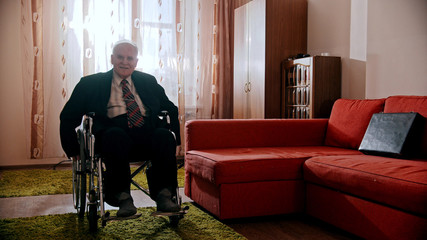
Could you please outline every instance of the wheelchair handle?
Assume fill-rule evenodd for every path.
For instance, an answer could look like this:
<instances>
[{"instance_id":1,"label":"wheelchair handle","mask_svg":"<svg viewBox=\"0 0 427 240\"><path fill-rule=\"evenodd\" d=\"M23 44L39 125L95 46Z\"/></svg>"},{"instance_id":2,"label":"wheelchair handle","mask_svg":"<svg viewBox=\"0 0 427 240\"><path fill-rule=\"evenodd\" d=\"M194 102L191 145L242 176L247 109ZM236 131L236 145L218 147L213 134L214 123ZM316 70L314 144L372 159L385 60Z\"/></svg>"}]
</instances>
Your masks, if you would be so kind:
<instances>
[{"instance_id":1,"label":"wheelchair handle","mask_svg":"<svg viewBox=\"0 0 427 240\"><path fill-rule=\"evenodd\" d=\"M87 132L92 133L93 118L95 117L95 112L90 112L86 114L85 114L82 119L82 122L80 126L81 131L85 133Z\"/></svg>"},{"instance_id":2,"label":"wheelchair handle","mask_svg":"<svg viewBox=\"0 0 427 240\"><path fill-rule=\"evenodd\" d=\"M162 121L165 117L166 119L167 126L168 125L170 125L170 119L169 112L165 110L161 111L158 115L158 116Z\"/></svg>"}]
</instances>

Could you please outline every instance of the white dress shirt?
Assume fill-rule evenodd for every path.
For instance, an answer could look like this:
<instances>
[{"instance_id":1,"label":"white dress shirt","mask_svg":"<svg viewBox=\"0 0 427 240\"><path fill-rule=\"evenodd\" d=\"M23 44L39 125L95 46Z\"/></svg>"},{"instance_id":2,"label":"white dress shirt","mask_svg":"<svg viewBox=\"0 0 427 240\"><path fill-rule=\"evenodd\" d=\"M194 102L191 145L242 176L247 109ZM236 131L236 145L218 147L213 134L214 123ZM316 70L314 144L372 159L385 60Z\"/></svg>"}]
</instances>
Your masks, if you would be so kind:
<instances>
[{"instance_id":1,"label":"white dress shirt","mask_svg":"<svg viewBox=\"0 0 427 240\"><path fill-rule=\"evenodd\" d=\"M113 77L111 87L111 93L109 101L107 107L107 115L110 119L120 115L127 113L126 104L123 98L123 94L121 82L122 80L113 70ZM146 116L145 108L136 90L132 80L130 76L126 79L128 82L128 86L130 90L135 97L135 99L140 109L143 116Z\"/></svg>"}]
</instances>

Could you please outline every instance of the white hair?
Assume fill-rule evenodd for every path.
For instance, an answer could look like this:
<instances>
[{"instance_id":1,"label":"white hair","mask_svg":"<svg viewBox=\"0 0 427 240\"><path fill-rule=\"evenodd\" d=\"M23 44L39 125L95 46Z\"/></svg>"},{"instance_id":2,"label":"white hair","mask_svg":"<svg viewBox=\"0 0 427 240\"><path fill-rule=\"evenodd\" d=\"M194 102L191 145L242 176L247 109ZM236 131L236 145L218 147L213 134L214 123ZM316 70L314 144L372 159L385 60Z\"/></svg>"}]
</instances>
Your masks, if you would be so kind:
<instances>
[{"instance_id":1,"label":"white hair","mask_svg":"<svg viewBox=\"0 0 427 240\"><path fill-rule=\"evenodd\" d=\"M128 44L134 47L137 53L138 53L138 48L136 44L136 43L133 42L129 40L123 39L124 40L120 40L116 42L113 46L112 53L114 54L116 50L117 46L124 44Z\"/></svg>"}]
</instances>

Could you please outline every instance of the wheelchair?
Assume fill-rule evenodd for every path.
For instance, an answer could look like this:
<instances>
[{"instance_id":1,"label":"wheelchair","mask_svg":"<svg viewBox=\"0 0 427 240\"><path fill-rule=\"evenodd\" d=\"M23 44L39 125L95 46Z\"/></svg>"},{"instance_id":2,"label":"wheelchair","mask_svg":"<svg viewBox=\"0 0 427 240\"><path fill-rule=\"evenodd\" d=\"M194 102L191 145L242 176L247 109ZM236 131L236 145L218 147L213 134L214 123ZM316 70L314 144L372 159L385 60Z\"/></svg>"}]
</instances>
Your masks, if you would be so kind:
<instances>
[{"instance_id":1,"label":"wheelchair","mask_svg":"<svg viewBox=\"0 0 427 240\"><path fill-rule=\"evenodd\" d=\"M92 132L94 113L89 113L83 116L81 124L76 131L80 147L80 159L72 161L73 177L73 203L79 218L83 218L86 212L90 231L97 231L98 225L98 220L101 219L102 223L103 228L108 221L132 219L140 217L141 213L128 217L120 217L110 216L109 212L105 210L103 179L105 168L100 155L95 152L95 137ZM167 216L171 226L176 226L188 211L188 206L175 213L160 213L154 212L151 216ZM131 175L131 184L148 195L150 191L132 179L138 174L142 172L146 172L152 162L146 159ZM159 116L163 127L170 129L170 118L167 111L163 111ZM172 200L181 206L182 199L179 195L179 188Z\"/></svg>"}]
</instances>

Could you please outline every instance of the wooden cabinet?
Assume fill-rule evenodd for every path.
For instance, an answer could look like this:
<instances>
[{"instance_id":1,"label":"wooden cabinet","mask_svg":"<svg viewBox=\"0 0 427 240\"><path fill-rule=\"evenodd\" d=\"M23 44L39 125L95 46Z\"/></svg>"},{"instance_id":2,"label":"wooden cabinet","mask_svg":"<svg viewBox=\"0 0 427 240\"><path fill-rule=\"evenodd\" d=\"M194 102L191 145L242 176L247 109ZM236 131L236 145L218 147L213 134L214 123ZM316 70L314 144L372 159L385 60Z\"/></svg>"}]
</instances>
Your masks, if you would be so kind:
<instances>
[{"instance_id":1,"label":"wooden cabinet","mask_svg":"<svg viewBox=\"0 0 427 240\"><path fill-rule=\"evenodd\" d=\"M282 81L282 118L328 118L331 112L332 106L337 99L341 97L341 57L319 56L314 56L283 62L282 70L283 74Z\"/></svg>"},{"instance_id":2,"label":"wooden cabinet","mask_svg":"<svg viewBox=\"0 0 427 240\"><path fill-rule=\"evenodd\" d=\"M307 0L253 0L235 9L234 22L234 66L233 77L234 81L233 98L233 118L281 118L281 64L282 60L300 53L305 53L307 44Z\"/></svg>"},{"instance_id":3,"label":"wooden cabinet","mask_svg":"<svg viewBox=\"0 0 427 240\"><path fill-rule=\"evenodd\" d=\"M329 117L333 104L337 99L341 97L341 61L340 57L324 56L314 56L283 62L282 71L282 118L289 118L303 119L308 118L325 118Z\"/></svg>"}]
</instances>

